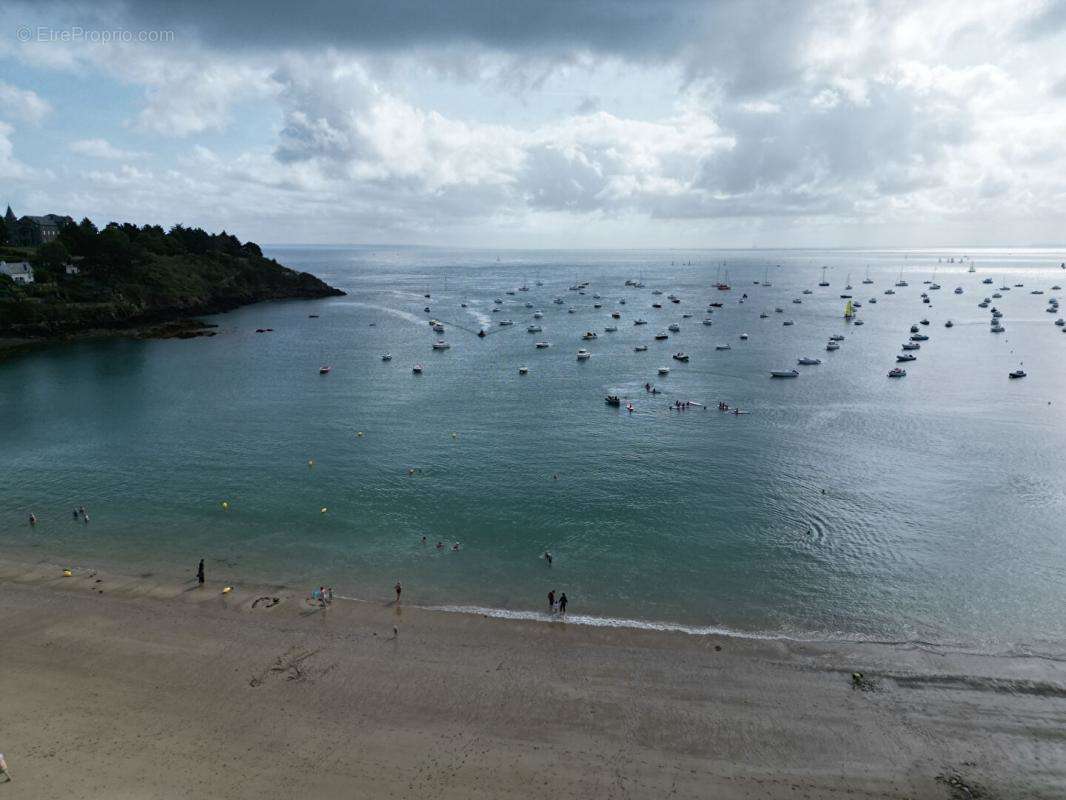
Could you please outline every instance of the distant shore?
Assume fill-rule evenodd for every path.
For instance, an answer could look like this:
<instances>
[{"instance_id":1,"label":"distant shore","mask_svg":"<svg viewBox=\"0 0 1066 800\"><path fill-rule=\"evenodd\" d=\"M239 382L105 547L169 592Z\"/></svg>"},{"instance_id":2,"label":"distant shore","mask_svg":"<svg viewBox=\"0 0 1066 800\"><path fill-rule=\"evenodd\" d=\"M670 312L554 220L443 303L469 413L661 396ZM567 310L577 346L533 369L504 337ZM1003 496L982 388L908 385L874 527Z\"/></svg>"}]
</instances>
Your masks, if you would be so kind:
<instances>
[{"instance_id":1,"label":"distant shore","mask_svg":"<svg viewBox=\"0 0 1066 800\"><path fill-rule=\"evenodd\" d=\"M1044 658L961 656L924 648L858 644L820 645L501 619L339 599L325 610L291 589L271 587L204 585L145 574L135 577L79 569L67 578L52 565L0 562L0 690L5 709L0 739L14 782L0 785L2 796L288 797L318 793L324 796L481 798L694 797L1061 797L1066 786L1066 667Z\"/></svg>"}]
</instances>

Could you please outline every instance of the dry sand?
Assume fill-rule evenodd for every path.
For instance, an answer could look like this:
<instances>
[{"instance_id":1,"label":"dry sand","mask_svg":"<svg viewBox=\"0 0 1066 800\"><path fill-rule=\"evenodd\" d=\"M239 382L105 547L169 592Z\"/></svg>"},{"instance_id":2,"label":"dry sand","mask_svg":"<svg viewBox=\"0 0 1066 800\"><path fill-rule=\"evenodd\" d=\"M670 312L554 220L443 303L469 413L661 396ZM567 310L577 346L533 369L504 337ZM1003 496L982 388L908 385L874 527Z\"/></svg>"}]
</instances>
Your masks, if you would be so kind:
<instances>
[{"instance_id":1,"label":"dry sand","mask_svg":"<svg viewBox=\"0 0 1066 800\"><path fill-rule=\"evenodd\" d=\"M20 798L608 798L1066 798L1066 675L1063 664L1050 659L971 656L881 645L799 644L505 620L339 600L325 611L289 591L241 589L223 597L219 587L79 572L65 579L53 567L0 564L0 752L5 753L14 781L0 784L0 800ZM852 686L851 671L860 669L873 685L866 691ZM259 595L281 598L272 608L251 608Z\"/></svg>"}]
</instances>

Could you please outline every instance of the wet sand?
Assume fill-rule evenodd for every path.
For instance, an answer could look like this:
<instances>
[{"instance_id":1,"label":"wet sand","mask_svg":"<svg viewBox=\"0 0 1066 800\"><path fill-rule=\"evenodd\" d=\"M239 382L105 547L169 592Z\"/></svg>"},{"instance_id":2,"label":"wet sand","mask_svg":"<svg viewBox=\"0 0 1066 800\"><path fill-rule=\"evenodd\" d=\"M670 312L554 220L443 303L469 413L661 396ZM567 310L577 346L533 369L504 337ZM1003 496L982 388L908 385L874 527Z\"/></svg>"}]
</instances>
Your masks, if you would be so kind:
<instances>
[{"instance_id":1,"label":"wet sand","mask_svg":"<svg viewBox=\"0 0 1066 800\"><path fill-rule=\"evenodd\" d=\"M242 586L223 596L220 585L99 574L82 568L66 579L55 567L0 563L0 747L14 780L0 785L0 798L286 798L298 796L373 798L955 798L1066 797L1066 664L1046 658L961 655L928 648L865 644L804 644L499 619L341 600L322 610L292 591ZM253 604L258 597L278 597L277 605ZM856 669L866 677L862 688L852 685Z\"/></svg>"}]
</instances>

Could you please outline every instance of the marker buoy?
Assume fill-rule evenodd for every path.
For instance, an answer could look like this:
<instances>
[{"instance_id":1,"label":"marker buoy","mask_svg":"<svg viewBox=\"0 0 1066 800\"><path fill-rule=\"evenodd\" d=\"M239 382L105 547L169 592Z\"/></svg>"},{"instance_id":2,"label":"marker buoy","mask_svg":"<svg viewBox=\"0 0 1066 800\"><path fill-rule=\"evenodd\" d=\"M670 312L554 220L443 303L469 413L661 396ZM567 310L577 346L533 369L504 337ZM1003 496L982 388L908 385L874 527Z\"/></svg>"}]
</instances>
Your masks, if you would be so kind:
<instances>
[{"instance_id":1,"label":"marker buoy","mask_svg":"<svg viewBox=\"0 0 1066 800\"><path fill-rule=\"evenodd\" d=\"M327 507L323 507L320 509L320 513L324 514L328 511Z\"/></svg>"},{"instance_id":2,"label":"marker buoy","mask_svg":"<svg viewBox=\"0 0 1066 800\"><path fill-rule=\"evenodd\" d=\"M62 573L63 577L72 577L72 571L69 569L64 569Z\"/></svg>"},{"instance_id":3,"label":"marker buoy","mask_svg":"<svg viewBox=\"0 0 1066 800\"><path fill-rule=\"evenodd\" d=\"M314 462L313 458L312 460L308 460L308 465L309 467L313 467L315 462Z\"/></svg>"},{"instance_id":4,"label":"marker buoy","mask_svg":"<svg viewBox=\"0 0 1066 800\"><path fill-rule=\"evenodd\" d=\"M232 589L232 587L226 587L222 588L222 594L226 594L231 593Z\"/></svg>"},{"instance_id":5,"label":"marker buoy","mask_svg":"<svg viewBox=\"0 0 1066 800\"><path fill-rule=\"evenodd\" d=\"M356 435L358 436L356 437L363 437L364 435L364 433L362 431L358 431Z\"/></svg>"},{"instance_id":6,"label":"marker buoy","mask_svg":"<svg viewBox=\"0 0 1066 800\"><path fill-rule=\"evenodd\" d=\"M228 501L221 501L221 506L223 510L228 510L229 506Z\"/></svg>"}]
</instances>

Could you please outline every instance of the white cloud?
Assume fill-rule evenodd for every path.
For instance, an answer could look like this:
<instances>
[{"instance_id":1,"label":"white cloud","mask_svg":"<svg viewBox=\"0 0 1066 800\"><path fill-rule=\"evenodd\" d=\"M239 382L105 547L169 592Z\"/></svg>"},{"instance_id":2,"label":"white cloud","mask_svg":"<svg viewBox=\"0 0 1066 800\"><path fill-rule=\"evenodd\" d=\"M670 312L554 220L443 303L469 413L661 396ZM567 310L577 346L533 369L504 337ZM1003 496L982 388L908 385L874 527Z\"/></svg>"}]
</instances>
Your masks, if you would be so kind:
<instances>
[{"instance_id":1,"label":"white cloud","mask_svg":"<svg viewBox=\"0 0 1066 800\"><path fill-rule=\"evenodd\" d=\"M116 147L106 140L101 138L74 140L68 146L71 151L77 154L99 159L112 160L129 160L142 157L143 154Z\"/></svg>"},{"instance_id":2,"label":"white cloud","mask_svg":"<svg viewBox=\"0 0 1066 800\"><path fill-rule=\"evenodd\" d=\"M32 124L40 123L43 118L52 111L52 106L33 91L18 88L0 80L0 116L12 122L28 122Z\"/></svg>"}]
</instances>

